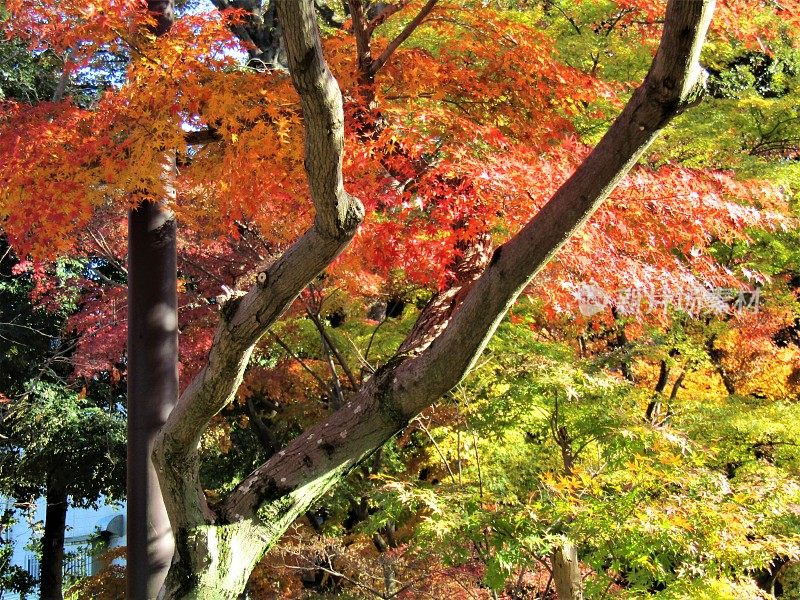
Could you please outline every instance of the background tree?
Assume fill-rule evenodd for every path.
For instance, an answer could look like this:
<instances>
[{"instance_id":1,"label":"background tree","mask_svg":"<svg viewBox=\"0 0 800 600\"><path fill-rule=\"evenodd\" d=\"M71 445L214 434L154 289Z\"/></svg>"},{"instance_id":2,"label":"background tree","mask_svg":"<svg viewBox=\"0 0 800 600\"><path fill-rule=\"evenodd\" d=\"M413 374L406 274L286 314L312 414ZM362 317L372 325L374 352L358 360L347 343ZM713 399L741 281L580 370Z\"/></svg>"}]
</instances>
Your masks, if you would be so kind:
<instances>
[{"instance_id":1,"label":"background tree","mask_svg":"<svg viewBox=\"0 0 800 600\"><path fill-rule=\"evenodd\" d=\"M125 472L120 456L124 445L124 398L118 394L119 370L115 382L110 373L99 373L91 380L70 380L73 369L69 359L76 345L68 323L69 316L78 310L79 289L75 284L87 264L77 261L63 261L53 266L51 282L42 267L18 260L4 235L0 243L0 295L2 299L0 353L2 372L0 391L4 399L2 428L3 432L2 489L24 511L44 497L47 508L42 541L41 594L42 598L61 598L66 514L69 506L93 506L103 497L119 497L122 491L118 478ZM0 86L4 100L33 104L48 100L59 100L65 93L73 93L77 100L86 95L71 85L66 75L68 57L51 52L33 53L22 43L13 40L0 43ZM49 298L43 307L38 303L43 295ZM102 273L101 263L95 262L96 273Z\"/></svg>"},{"instance_id":2,"label":"background tree","mask_svg":"<svg viewBox=\"0 0 800 600\"><path fill-rule=\"evenodd\" d=\"M2 420L2 459L0 463L0 480L4 495L14 499L21 509L35 507L38 498L45 498L46 512L42 542L41 598L61 598L66 517L69 505L85 507L95 505L104 497L119 498L123 492L121 479L124 475L124 398L119 389L119 378L108 372L96 374L91 380L73 379L70 357L75 345L67 324L67 317L76 310L77 289L71 287L75 277L86 266L62 261L53 275L59 290L48 306L38 306L32 295L45 292L41 287L48 285L45 273L20 262L3 238L0 266L0 330L0 362L2 369L0 392L4 400Z\"/></svg>"}]
</instances>

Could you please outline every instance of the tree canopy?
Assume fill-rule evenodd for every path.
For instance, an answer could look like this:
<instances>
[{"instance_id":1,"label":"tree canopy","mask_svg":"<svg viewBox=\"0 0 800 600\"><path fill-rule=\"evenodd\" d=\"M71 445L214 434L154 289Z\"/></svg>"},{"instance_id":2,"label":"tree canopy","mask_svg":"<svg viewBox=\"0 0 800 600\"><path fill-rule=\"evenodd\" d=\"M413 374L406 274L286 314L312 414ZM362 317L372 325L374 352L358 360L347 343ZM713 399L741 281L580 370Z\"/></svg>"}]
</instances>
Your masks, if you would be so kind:
<instances>
[{"instance_id":1,"label":"tree canopy","mask_svg":"<svg viewBox=\"0 0 800 600\"><path fill-rule=\"evenodd\" d=\"M201 3L15 0L6 2L6 44L0 64L0 226L16 257L16 284L76 338L69 360L70 390L117 384L126 378L126 220L129 209L161 201L177 219L180 394L154 455L178 550L164 589L168 597L231 597L273 581L289 594L292 567L316 587L341 586L363 594L428 593L440 598L459 577L471 589L556 589L561 597L646 594L757 594L751 580L774 586L798 556L796 401L800 392L798 203L798 2L593 0L521 2L313 2L306 0ZM7 370L11 396L36 393L39 383ZM78 264L71 306L64 312L63 264ZM85 402L83 392L53 395L54 408ZM366 568L381 570L380 585L353 574ZM38 412L19 404L17 413L36 422ZM45 464L31 451L31 472Z\"/></svg>"}]
</instances>

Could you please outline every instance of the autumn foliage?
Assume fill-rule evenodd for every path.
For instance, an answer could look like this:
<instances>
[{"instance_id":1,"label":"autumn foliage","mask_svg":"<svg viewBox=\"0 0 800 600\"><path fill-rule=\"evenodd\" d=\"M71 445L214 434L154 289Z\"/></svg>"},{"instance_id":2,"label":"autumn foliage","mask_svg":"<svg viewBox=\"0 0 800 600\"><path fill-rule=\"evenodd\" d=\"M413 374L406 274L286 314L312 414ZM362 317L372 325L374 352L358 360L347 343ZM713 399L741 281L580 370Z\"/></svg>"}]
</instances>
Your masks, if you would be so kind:
<instances>
[{"instance_id":1,"label":"autumn foliage","mask_svg":"<svg viewBox=\"0 0 800 600\"><path fill-rule=\"evenodd\" d=\"M779 263L769 245L796 239L797 172L771 177L771 168L796 168L791 154L745 157L734 130L705 143L709 159L690 144L656 146L618 186L605 205L534 282L498 344L498 353L539 352L538 342L557 345L560 360L607 373L542 383L527 373L556 368L559 361L497 360L468 383L476 398L425 416L432 432L415 422L390 450L392 464L368 472L329 508L342 521L350 500L377 493L391 508L373 528L375 511L325 542L319 531L301 525L255 572L253 589L265 594L300 594L296 572L327 575L331 587L365 585L358 570L388 571L409 584L397 598L459 594L455 580L498 588L513 575L530 588L543 587L541 565L558 534L584 541L593 575L615 590L669 580L675 574L638 546L603 571L599 557L614 530L647 546L678 538L675 564L689 564L693 531L725 531L747 550L709 543L709 564L754 571L775 555L796 556L796 532L783 538L771 524L752 540L759 516L735 505L769 502L744 483L733 502L707 482L731 460L686 458L695 451L721 457L726 451L696 431L705 401L721 413L730 394L796 403L800 389L798 345L774 343L797 322L796 253ZM322 26L325 56L343 92L346 137L343 169L346 188L364 203L367 217L351 244L262 341L232 406L215 418L203 441L211 499L247 471L233 471L227 461L244 456L259 417L268 421L281 445L318 420L391 356L414 314L433 295L457 286L459 262L480 239L488 252L519 231L575 170L639 83L659 39L665 3L640 0L472 3L440 2L413 34L366 83L351 19ZM43 305L58 300L51 267L61 255L87 257L79 308L68 321L76 340L74 377L125 377L125 217L139 203L166 197L165 153L177 155L175 214L178 218L181 381L184 388L205 362L221 310L231 293L247 290L315 218L305 175L302 109L288 72L252 60L254 46L235 32L250 18L245 10L188 6L167 35L151 36L152 18L139 0L77 1L8 0L5 36L62 57L64 81L104 80L91 94L71 84L48 102L0 101L0 228L21 258L19 273L37 281L33 294ZM756 54L788 65L774 83L795 94L800 2L721 1L703 61L722 73L740 57ZM484 487L483 477L530 468L516 452L495 455L474 433L520 446L539 434L534 427L551 432L550 455L537 446L534 471L508 479L509 510L501 488ZM677 390L690 390L678 433L663 433L674 410L646 423L626 420L643 416L661 368ZM373 32L372 55L378 57L425 2L395 2ZM572 470L552 458L570 444L558 435L562 424L573 434L582 427L598 457ZM600 435L586 424L584 399L606 391L624 405ZM765 101L750 82L745 93L714 98L720 118ZM530 397L535 410L511 403L526 431L483 406L508 393ZM719 288L763 296L759 311L736 311L731 300L708 310ZM473 536L458 552L433 552L424 566L415 556L418 540L451 544L460 528ZM523 511L533 523L555 515L570 527L535 530L514 520L514 511ZM703 494L719 511L720 524L703 524L703 507L683 498ZM580 313L587 285L607 298L595 314ZM445 452L430 450L434 438L458 457L458 476L441 468ZM638 303L620 311L620 295L661 298L659 309ZM401 528L395 547L381 550L372 534L387 537L388 522ZM763 480L789 499L797 492L771 470ZM584 416L561 424L557 400L562 398ZM602 507L618 498L632 508L629 520ZM433 479L450 482L435 500L420 489ZM692 138L692 122L678 121L674 135ZM252 405L267 402L278 416L263 417ZM513 344L521 330L537 341ZM389 316L387 302L402 303L398 314ZM669 522L652 525L659 510ZM481 474L478 451L488 454ZM314 551L330 563L313 563Z\"/></svg>"}]
</instances>

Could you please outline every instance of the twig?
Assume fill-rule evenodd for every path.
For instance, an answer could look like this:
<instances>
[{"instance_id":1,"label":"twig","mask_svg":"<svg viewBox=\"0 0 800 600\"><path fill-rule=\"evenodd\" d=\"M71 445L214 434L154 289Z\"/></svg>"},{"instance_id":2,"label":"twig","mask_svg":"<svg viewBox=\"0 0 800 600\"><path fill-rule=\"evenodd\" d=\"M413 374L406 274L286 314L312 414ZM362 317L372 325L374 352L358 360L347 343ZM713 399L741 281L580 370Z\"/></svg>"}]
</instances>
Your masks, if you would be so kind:
<instances>
[{"instance_id":1,"label":"twig","mask_svg":"<svg viewBox=\"0 0 800 600\"><path fill-rule=\"evenodd\" d=\"M462 477L462 470L461 447L461 432L460 427L457 431L457 458L458 480L459 486L463 486Z\"/></svg>"},{"instance_id":2,"label":"twig","mask_svg":"<svg viewBox=\"0 0 800 600\"><path fill-rule=\"evenodd\" d=\"M422 429L426 434L434 446L438 453L443 463L446 467L452 481L455 485L456 481L455 476L440 447L422 421L420 417L416 419Z\"/></svg>"},{"instance_id":3,"label":"twig","mask_svg":"<svg viewBox=\"0 0 800 600\"><path fill-rule=\"evenodd\" d=\"M373 331L364 354L364 360L367 361L374 339L378 331L383 324L387 321L388 318L385 314L384 317L378 324Z\"/></svg>"},{"instance_id":4,"label":"twig","mask_svg":"<svg viewBox=\"0 0 800 600\"><path fill-rule=\"evenodd\" d=\"M473 443L476 460L477 471L479 486L479 496L482 500L484 495L483 492L483 486L481 466L479 453L478 448L477 438L474 431L469 423L468 419L467 421L469 430L473 439Z\"/></svg>"},{"instance_id":5,"label":"twig","mask_svg":"<svg viewBox=\"0 0 800 600\"><path fill-rule=\"evenodd\" d=\"M558 4L552 4L556 9L568 22L576 32L578 35L582 35L582 31L573 18L568 15Z\"/></svg>"},{"instance_id":6,"label":"twig","mask_svg":"<svg viewBox=\"0 0 800 600\"><path fill-rule=\"evenodd\" d=\"M353 390L357 389L358 385L354 375L327 333L324 326L319 317L319 313L314 311L307 305L305 310L323 339L323 345L327 344L328 347L347 376Z\"/></svg>"},{"instance_id":7,"label":"twig","mask_svg":"<svg viewBox=\"0 0 800 600\"><path fill-rule=\"evenodd\" d=\"M478 597L466 586L462 582L449 572L445 572L445 574L458 584L472 599L477 600Z\"/></svg>"},{"instance_id":8,"label":"twig","mask_svg":"<svg viewBox=\"0 0 800 600\"><path fill-rule=\"evenodd\" d=\"M180 256L180 261L200 271L208 276L218 283L222 286L227 286L228 282L222 278L207 269L200 264L184 256Z\"/></svg>"},{"instance_id":9,"label":"twig","mask_svg":"<svg viewBox=\"0 0 800 600\"><path fill-rule=\"evenodd\" d=\"M420 576L413 579L395 591L390 593L384 593L358 580L351 578L344 574L332 568L330 561L330 557L327 557L329 566L316 565L312 567L289 565L284 563L283 567L288 569L302 571L322 571L332 576L341 578L359 587L384 600L389 600L395 597L411 587L419 581L425 578L425 576ZM374 577L376 580L381 578ZM397 583L396 579L392 580Z\"/></svg>"},{"instance_id":10,"label":"twig","mask_svg":"<svg viewBox=\"0 0 800 600\"><path fill-rule=\"evenodd\" d=\"M371 64L369 68L369 73L374 76L384 65L401 44L406 41L433 9L438 0L428 0L418 14L406 26L401 32L386 48L379 58L375 59Z\"/></svg>"},{"instance_id":11,"label":"twig","mask_svg":"<svg viewBox=\"0 0 800 600\"><path fill-rule=\"evenodd\" d=\"M126 267L119 261L117 259L102 234L98 232L96 234L93 230L88 230L88 233L102 253L103 258L107 260L114 266L127 276L128 272Z\"/></svg>"},{"instance_id":12,"label":"twig","mask_svg":"<svg viewBox=\"0 0 800 600\"><path fill-rule=\"evenodd\" d=\"M355 352L363 368L364 368L372 374L375 374L375 369L371 364L367 362L365 357L363 356L353 340L349 336L345 334L344 336L350 344Z\"/></svg>"},{"instance_id":13,"label":"twig","mask_svg":"<svg viewBox=\"0 0 800 600\"><path fill-rule=\"evenodd\" d=\"M327 385L321 377L315 372L298 356L291 349L278 335L271 331L269 331L271 336L289 356L298 362L302 368L312 376L318 383L324 394L328 394L329 390Z\"/></svg>"},{"instance_id":14,"label":"twig","mask_svg":"<svg viewBox=\"0 0 800 600\"><path fill-rule=\"evenodd\" d=\"M337 400L336 404L333 408L337 409L341 408L345 403L345 399L337 371L330 351L330 347L324 335L322 335L322 348L331 375L333 391ZM322 334L322 330L319 331Z\"/></svg>"},{"instance_id":15,"label":"twig","mask_svg":"<svg viewBox=\"0 0 800 600\"><path fill-rule=\"evenodd\" d=\"M372 587L333 569L318 565L311 567L288 565L284 564L283 567L291 570L306 571L321 571L335 577L341 578L356 586L361 588L379 598L384 599L388 597L378 590Z\"/></svg>"},{"instance_id":16,"label":"twig","mask_svg":"<svg viewBox=\"0 0 800 600\"><path fill-rule=\"evenodd\" d=\"M41 336L53 339L55 336L46 333L38 329L25 325L21 325L16 323L10 322L0 322L0 327L14 327L28 330Z\"/></svg>"},{"instance_id":17,"label":"twig","mask_svg":"<svg viewBox=\"0 0 800 600\"><path fill-rule=\"evenodd\" d=\"M609 577L609 582L599 600L603 600L607 596L610 589L614 582L613 578Z\"/></svg>"}]
</instances>

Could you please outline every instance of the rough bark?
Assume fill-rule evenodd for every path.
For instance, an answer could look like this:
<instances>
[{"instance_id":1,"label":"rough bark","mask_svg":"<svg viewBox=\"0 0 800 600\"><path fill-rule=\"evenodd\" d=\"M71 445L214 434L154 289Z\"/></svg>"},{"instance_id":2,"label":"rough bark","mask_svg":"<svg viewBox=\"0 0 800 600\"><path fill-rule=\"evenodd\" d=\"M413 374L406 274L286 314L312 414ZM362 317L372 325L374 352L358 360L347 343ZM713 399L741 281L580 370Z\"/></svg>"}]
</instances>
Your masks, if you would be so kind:
<instances>
[{"instance_id":1,"label":"rough bark","mask_svg":"<svg viewBox=\"0 0 800 600\"><path fill-rule=\"evenodd\" d=\"M226 304L206 366L185 390L161 433L154 454L171 523L176 534L176 557L165 587L166 597L234 598L241 590L254 563L316 496L328 488L339 473L330 473L295 490L294 497L278 496L272 504L265 502L261 521L254 515L224 526L207 504L199 477L198 442L209 420L234 397L255 344L305 287L342 252L354 234L364 214L362 203L345 192L342 179L343 126L344 117L340 91L323 58L313 1L276 1L278 16L282 24L293 82L300 96L305 124L305 164L316 216L312 227L258 278L259 282L243 297Z\"/></svg>"},{"instance_id":2,"label":"rough bark","mask_svg":"<svg viewBox=\"0 0 800 600\"><path fill-rule=\"evenodd\" d=\"M362 86L371 86L374 82L374 74L371 70L373 60L371 53L370 40L372 31L369 28L369 24L367 16L364 9L364 5L361 0L348 0L349 11L352 23L352 29L356 44L359 78L359 82Z\"/></svg>"},{"instance_id":3,"label":"rough bark","mask_svg":"<svg viewBox=\"0 0 800 600\"><path fill-rule=\"evenodd\" d=\"M45 526L42 541L42 556L40 574L40 596L42 600L63 600L63 574L64 544L68 499L65 483L60 476L50 474L47 480Z\"/></svg>"},{"instance_id":4,"label":"rough bark","mask_svg":"<svg viewBox=\"0 0 800 600\"><path fill-rule=\"evenodd\" d=\"M233 8L245 11L245 18L231 26L231 31L244 42L249 55L251 66L285 71L288 67L285 45L283 41L282 28L277 13L276 0L211 0L213 5L220 11ZM315 0L315 7L320 18L331 28L341 28L344 22L324 0Z\"/></svg>"},{"instance_id":5,"label":"rough bark","mask_svg":"<svg viewBox=\"0 0 800 600\"><path fill-rule=\"evenodd\" d=\"M491 250L491 235L484 233L467 242L459 249L461 253L449 267L453 274L445 289L435 294L421 312L413 328L399 348L399 354L418 353L425 349L447 325L454 312L459 308L471 287L489 263Z\"/></svg>"},{"instance_id":6,"label":"rough bark","mask_svg":"<svg viewBox=\"0 0 800 600\"><path fill-rule=\"evenodd\" d=\"M275 0L270 0L263 3L259 0L211 0L215 7L221 11L232 8L244 10L246 14L245 19L231 26L232 32L245 43L251 62L260 63L265 68L286 70L286 59L285 50L281 37L281 29L276 16Z\"/></svg>"},{"instance_id":7,"label":"rough bark","mask_svg":"<svg viewBox=\"0 0 800 600\"><path fill-rule=\"evenodd\" d=\"M515 298L567 240L589 218L671 118L698 99L703 82L698 57L713 7L713 0L670 0L662 41L647 78L597 147L548 203L516 236L495 251L484 271L437 323L435 336L421 336L425 343L409 345L365 382L344 407L305 432L255 470L219 506L208 507L199 481L197 444L210 418L233 398L254 345L307 283L347 246L364 213L359 202L344 192L341 173L342 111L339 89L323 60L312 0L279 0L278 11L285 35L290 71L301 98L306 128L306 170L317 213L313 227L259 278L260 283L222 312L225 316L216 333L208 364L182 395L158 441L155 456L178 546L177 560L171 569L165 592L167 598L234 598L243 588L250 568L296 518L346 473L407 424L417 414L456 385L471 368Z\"/></svg>"},{"instance_id":8,"label":"rough bark","mask_svg":"<svg viewBox=\"0 0 800 600\"><path fill-rule=\"evenodd\" d=\"M552 567L553 579L559 600L583 600L583 592L582 579L580 571L577 550L569 541L565 542L553 550L552 557Z\"/></svg>"}]
</instances>

